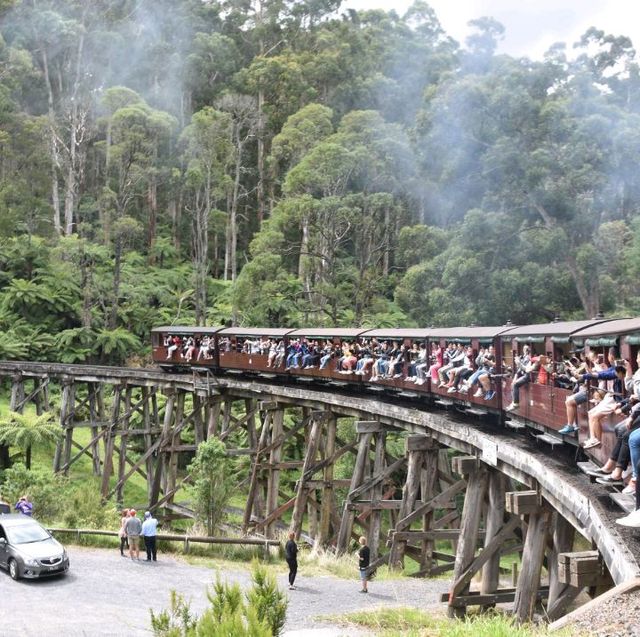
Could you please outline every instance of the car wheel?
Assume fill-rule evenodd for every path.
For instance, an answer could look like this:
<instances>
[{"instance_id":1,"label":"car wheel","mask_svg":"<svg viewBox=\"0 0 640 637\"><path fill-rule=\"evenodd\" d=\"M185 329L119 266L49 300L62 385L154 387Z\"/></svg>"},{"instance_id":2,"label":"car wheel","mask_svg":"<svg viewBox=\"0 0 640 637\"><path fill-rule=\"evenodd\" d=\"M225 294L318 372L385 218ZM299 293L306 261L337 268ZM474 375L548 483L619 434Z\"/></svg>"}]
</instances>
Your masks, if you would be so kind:
<instances>
[{"instance_id":1,"label":"car wheel","mask_svg":"<svg viewBox=\"0 0 640 637\"><path fill-rule=\"evenodd\" d=\"M12 579L14 580L18 580L19 578L19 570L18 565L15 559L10 559L8 565L9 569L9 573Z\"/></svg>"}]
</instances>

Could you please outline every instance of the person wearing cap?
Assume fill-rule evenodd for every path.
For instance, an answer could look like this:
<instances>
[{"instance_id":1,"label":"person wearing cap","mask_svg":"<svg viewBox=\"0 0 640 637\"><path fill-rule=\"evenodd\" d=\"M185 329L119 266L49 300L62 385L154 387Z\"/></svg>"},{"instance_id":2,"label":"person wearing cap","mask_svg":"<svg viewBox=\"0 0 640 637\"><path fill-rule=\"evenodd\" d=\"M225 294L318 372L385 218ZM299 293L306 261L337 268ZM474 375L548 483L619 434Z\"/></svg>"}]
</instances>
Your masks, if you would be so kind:
<instances>
[{"instance_id":1,"label":"person wearing cap","mask_svg":"<svg viewBox=\"0 0 640 637\"><path fill-rule=\"evenodd\" d=\"M139 560L139 541L142 528L142 522L137 518L135 509L131 509L129 512L129 517L125 524L125 530L129 545L129 554L132 560L137 559Z\"/></svg>"},{"instance_id":2,"label":"person wearing cap","mask_svg":"<svg viewBox=\"0 0 640 637\"><path fill-rule=\"evenodd\" d=\"M144 539L146 554L146 561L157 561L157 551L156 538L158 521L152 515L150 511L146 511L144 514L144 521L142 524L141 533Z\"/></svg>"}]
</instances>

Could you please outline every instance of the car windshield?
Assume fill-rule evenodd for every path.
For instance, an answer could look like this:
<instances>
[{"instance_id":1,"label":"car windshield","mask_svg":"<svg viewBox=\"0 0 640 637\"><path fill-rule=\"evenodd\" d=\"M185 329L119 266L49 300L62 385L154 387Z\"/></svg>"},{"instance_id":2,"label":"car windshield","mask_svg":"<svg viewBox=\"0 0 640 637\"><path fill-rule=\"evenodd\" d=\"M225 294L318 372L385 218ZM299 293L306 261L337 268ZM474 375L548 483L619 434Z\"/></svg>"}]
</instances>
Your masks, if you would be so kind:
<instances>
[{"instance_id":1,"label":"car windshield","mask_svg":"<svg viewBox=\"0 0 640 637\"><path fill-rule=\"evenodd\" d=\"M49 534L44 528L37 524L22 524L5 528L9 540L13 545L32 543L42 541L50 538Z\"/></svg>"}]
</instances>

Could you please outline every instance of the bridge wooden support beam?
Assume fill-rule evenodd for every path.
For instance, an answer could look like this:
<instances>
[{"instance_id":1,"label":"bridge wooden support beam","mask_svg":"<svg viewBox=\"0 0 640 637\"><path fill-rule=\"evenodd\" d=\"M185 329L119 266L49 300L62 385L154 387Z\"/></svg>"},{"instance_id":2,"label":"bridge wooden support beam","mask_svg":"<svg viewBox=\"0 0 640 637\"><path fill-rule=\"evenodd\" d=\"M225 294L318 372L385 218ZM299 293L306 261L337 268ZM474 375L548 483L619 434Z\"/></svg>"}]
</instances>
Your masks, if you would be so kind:
<instances>
[{"instance_id":1,"label":"bridge wooden support beam","mask_svg":"<svg viewBox=\"0 0 640 637\"><path fill-rule=\"evenodd\" d=\"M475 557L483 503L488 481L488 474L486 466L474 457L459 457L453 459L453 470L465 477L468 483L461 520L460 531L460 536L457 547L454 568L454 588L450 591L448 613L450 617L462 617L465 613L465 607L455 605L454 601L457 596L466 596L469 592L469 584L464 577L466 571L471 567ZM455 582L461 582L456 590Z\"/></svg>"}]
</instances>

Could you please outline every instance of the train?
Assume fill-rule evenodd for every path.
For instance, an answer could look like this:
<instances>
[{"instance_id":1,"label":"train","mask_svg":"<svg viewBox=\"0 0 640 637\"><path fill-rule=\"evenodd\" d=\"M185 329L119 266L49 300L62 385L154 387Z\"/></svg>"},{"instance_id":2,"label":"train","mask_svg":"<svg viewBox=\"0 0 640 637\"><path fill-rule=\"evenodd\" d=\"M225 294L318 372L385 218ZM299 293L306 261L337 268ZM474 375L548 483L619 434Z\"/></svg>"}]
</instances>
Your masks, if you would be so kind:
<instances>
[{"instance_id":1,"label":"train","mask_svg":"<svg viewBox=\"0 0 640 637\"><path fill-rule=\"evenodd\" d=\"M599 386L596 380L586 380L589 399L577 407L577 430L566 433L567 417L566 401L576 390L560 372L570 365L578 365L583 358L607 361L604 365L624 365L630 371L637 372L640 346L640 318L596 318L590 320L556 321L544 324L401 329L397 328L287 328L159 326L151 331L153 362L165 371L174 373L193 372L244 375L277 382L323 385L366 394L389 395L401 400L427 402L482 418L490 418L515 430L526 430L552 445L565 443L581 447L589 440L588 409L594 406L591 389ZM474 363L478 352L491 347L495 361L485 382L490 384L489 391L462 392L423 373L423 382L417 382L410 369L419 352L426 352L427 370L432 362L431 356L447 347L463 349ZM584 451L598 464L604 464L615 444L614 427L623 417L611 413L604 421L601 443ZM545 373L521 372L530 375L520 388L518 405L513 405L513 372L528 353L544 362ZM395 353L393 373L379 374L373 364L372 350ZM340 370L341 353L357 352L372 359L355 366L352 359ZM304 361L288 358L297 348L303 352L308 348L315 353ZM615 348L616 362L611 361L611 348ZM625 389L617 398L625 399Z\"/></svg>"}]
</instances>

